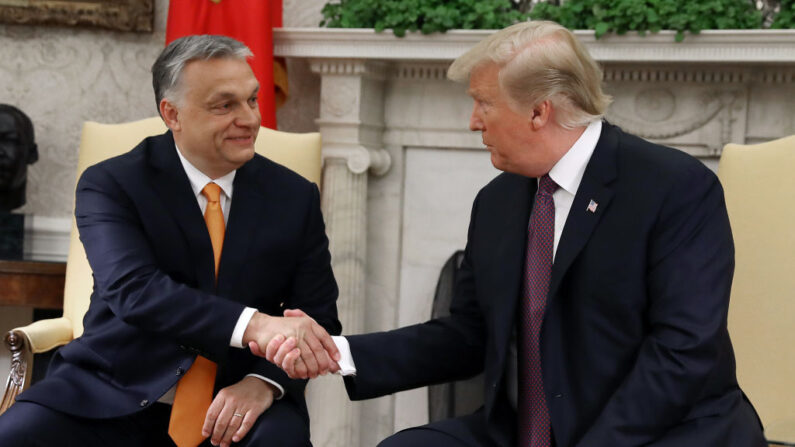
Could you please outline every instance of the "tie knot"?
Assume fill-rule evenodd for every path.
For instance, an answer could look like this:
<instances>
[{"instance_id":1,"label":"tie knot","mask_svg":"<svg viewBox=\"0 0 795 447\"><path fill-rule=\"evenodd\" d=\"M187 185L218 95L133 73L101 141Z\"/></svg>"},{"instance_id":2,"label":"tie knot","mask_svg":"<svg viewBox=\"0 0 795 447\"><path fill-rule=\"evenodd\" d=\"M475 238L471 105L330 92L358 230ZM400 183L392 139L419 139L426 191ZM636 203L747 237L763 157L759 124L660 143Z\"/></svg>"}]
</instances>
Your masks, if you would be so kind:
<instances>
[{"instance_id":1,"label":"tie knot","mask_svg":"<svg viewBox=\"0 0 795 447\"><path fill-rule=\"evenodd\" d=\"M548 174L541 177L539 182L538 193L541 194L541 193L552 194L557 190L559 186L552 180Z\"/></svg>"},{"instance_id":2,"label":"tie knot","mask_svg":"<svg viewBox=\"0 0 795 447\"><path fill-rule=\"evenodd\" d=\"M210 182L203 188L202 193L205 196L209 202L219 202L221 189L220 186L212 182Z\"/></svg>"}]
</instances>

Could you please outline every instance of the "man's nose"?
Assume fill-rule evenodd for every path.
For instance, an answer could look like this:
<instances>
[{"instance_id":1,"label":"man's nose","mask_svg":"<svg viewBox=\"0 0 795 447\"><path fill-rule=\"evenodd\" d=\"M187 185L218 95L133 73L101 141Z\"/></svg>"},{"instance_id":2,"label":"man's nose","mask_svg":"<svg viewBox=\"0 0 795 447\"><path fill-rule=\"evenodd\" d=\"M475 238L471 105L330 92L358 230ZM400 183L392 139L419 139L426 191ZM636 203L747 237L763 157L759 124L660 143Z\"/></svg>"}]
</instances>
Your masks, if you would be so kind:
<instances>
[{"instance_id":1,"label":"man's nose","mask_svg":"<svg viewBox=\"0 0 795 447\"><path fill-rule=\"evenodd\" d=\"M472 111L469 122L469 129L472 131L483 131L483 124L481 119L480 119L478 106L475 104Z\"/></svg>"},{"instance_id":2,"label":"man's nose","mask_svg":"<svg viewBox=\"0 0 795 447\"><path fill-rule=\"evenodd\" d=\"M245 106L238 108L242 111L238 115L236 119L236 125L243 127L254 127L259 126L261 121L261 117L259 112L258 105L252 108L247 103Z\"/></svg>"}]
</instances>

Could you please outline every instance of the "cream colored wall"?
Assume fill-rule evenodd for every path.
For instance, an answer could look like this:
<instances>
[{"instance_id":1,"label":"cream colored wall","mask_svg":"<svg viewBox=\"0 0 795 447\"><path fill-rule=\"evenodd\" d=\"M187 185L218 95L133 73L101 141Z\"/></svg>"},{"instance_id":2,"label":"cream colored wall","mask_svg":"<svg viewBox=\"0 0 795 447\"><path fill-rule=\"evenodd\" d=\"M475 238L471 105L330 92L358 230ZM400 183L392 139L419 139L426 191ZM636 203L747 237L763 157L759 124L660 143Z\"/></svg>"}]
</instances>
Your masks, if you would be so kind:
<instances>
[{"instance_id":1,"label":"cream colored wall","mask_svg":"<svg viewBox=\"0 0 795 447\"><path fill-rule=\"evenodd\" d=\"M154 34L141 34L63 27L0 25L0 102L13 104L29 115L33 121L40 154L39 161L30 167L28 178L27 203L21 211L49 216L70 216L72 207L78 143L82 122L88 120L107 122L123 122L151 116L156 113L148 70L164 41L166 0L158 0L156 4Z\"/></svg>"}]
</instances>

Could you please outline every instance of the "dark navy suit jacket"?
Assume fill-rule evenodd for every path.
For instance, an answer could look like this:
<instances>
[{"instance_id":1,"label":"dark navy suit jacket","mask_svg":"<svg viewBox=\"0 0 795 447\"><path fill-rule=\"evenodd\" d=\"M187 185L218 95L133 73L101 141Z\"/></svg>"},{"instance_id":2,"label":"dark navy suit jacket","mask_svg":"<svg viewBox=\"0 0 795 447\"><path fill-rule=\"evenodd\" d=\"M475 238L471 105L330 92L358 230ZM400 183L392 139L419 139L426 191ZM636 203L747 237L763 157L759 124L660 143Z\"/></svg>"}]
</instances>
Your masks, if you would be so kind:
<instances>
[{"instance_id":1,"label":"dark navy suit jacket","mask_svg":"<svg viewBox=\"0 0 795 447\"><path fill-rule=\"evenodd\" d=\"M736 383L734 355L727 330L727 313L734 261L733 242L721 187L715 175L698 161L681 152L644 141L606 123L579 187L557 248L541 339L541 354L546 399L557 447L690 446L764 446L758 417ZM489 438L496 446L514 445L516 414L506 395L505 366L520 293L529 217L537 180L503 172L480 191L473 206L466 250L449 317L389 332L348 337L358 375L345 381L351 399L363 399L485 372L484 421ZM597 205L595 212L587 210L592 199Z\"/></svg>"},{"instance_id":2,"label":"dark navy suit jacket","mask_svg":"<svg viewBox=\"0 0 795 447\"><path fill-rule=\"evenodd\" d=\"M317 187L294 172L258 155L237 170L217 282L214 278L214 260L210 239L199 207L177 155L171 132L148 138L131 151L88 168L77 183L75 216L94 277L94 288L89 309L84 319L85 333L58 351L51 362L46 378L19 396L18 400L36 402L72 415L109 418L133 413L152 404L178 381L199 353L218 363L217 389L235 383L249 373L256 373L280 383L305 414L304 381L289 379L279 368L247 351L230 347L231 334L245 305L279 316L284 308L301 308L333 335L341 331L336 309L338 290L332 272Z\"/></svg>"}]
</instances>

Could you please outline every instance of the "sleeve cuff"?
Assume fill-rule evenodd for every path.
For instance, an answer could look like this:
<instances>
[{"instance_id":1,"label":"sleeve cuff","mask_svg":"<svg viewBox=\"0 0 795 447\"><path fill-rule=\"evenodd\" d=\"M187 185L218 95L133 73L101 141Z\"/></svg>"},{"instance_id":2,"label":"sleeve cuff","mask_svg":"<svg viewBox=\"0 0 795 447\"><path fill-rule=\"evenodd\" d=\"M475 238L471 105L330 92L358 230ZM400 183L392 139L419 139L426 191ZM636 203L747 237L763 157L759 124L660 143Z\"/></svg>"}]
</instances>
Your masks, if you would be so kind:
<instances>
[{"instance_id":1,"label":"sleeve cuff","mask_svg":"<svg viewBox=\"0 0 795 447\"><path fill-rule=\"evenodd\" d=\"M346 338L341 336L332 336L333 341L340 352L341 358L339 362L340 370L338 373L343 376L356 376L356 370L349 344Z\"/></svg>"},{"instance_id":2,"label":"sleeve cuff","mask_svg":"<svg viewBox=\"0 0 795 447\"><path fill-rule=\"evenodd\" d=\"M241 314L234 328L230 343L230 347L243 348L243 336L248 325L251 319L257 310L254 308L246 307Z\"/></svg>"},{"instance_id":3,"label":"sleeve cuff","mask_svg":"<svg viewBox=\"0 0 795 447\"><path fill-rule=\"evenodd\" d=\"M252 374L247 374L247 377L255 377L260 379L272 385L277 388L278 394L273 398L276 400L280 400L285 394L284 388L276 382L260 375L251 373Z\"/></svg>"}]
</instances>

